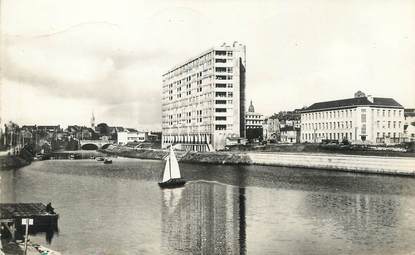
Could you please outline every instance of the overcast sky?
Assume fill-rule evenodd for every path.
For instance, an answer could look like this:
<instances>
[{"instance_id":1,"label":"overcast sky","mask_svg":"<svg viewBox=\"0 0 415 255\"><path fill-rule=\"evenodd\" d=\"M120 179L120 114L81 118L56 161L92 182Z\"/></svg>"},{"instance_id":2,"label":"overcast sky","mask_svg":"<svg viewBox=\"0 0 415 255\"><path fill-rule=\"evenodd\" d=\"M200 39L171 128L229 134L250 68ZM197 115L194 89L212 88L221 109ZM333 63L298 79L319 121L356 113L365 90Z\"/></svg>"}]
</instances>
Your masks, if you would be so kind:
<instances>
[{"instance_id":1,"label":"overcast sky","mask_svg":"<svg viewBox=\"0 0 415 255\"><path fill-rule=\"evenodd\" d=\"M269 115L276 111L296 109L319 101L333 100L352 97L355 91L360 90L377 97L392 97L406 107L415 107L415 1L314 0L266 1L249 0L225 1L162 1L44 0L1 0L1 114L3 121L11 120L21 124L74 124L89 125L91 111L95 113L97 123L106 122L110 125L128 126L143 129L160 129L161 111L161 75L171 67L213 46L237 41L247 45L247 105L252 98L257 111Z\"/></svg>"}]
</instances>

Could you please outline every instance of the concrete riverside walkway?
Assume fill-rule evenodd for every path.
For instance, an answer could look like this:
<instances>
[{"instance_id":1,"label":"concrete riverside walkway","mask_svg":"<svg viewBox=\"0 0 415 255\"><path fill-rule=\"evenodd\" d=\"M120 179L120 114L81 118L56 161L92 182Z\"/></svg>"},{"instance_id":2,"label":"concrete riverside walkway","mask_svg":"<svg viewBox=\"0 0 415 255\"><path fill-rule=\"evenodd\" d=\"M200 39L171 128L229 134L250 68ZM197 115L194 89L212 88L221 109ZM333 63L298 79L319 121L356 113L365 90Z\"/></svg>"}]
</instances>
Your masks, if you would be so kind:
<instances>
[{"instance_id":1,"label":"concrete riverside walkway","mask_svg":"<svg viewBox=\"0 0 415 255\"><path fill-rule=\"evenodd\" d=\"M257 152L246 152L247 156L251 159L253 164L270 165L278 166L297 167L322 169L331 170L338 170L352 172L372 173L381 174L385 174L408 175L415 176L415 158L409 157L391 157L373 156L351 155L338 154L318 153L305 153Z\"/></svg>"}]
</instances>

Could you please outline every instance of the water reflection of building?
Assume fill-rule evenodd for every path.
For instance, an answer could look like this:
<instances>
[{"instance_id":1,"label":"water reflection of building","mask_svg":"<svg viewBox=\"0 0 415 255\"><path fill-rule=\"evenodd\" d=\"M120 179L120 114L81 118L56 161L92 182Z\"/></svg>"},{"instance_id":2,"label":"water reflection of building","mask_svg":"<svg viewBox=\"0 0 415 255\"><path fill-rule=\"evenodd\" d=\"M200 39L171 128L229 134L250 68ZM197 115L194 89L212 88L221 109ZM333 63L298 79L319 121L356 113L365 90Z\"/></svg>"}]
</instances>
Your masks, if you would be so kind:
<instances>
[{"instance_id":1,"label":"water reflection of building","mask_svg":"<svg viewBox=\"0 0 415 255\"><path fill-rule=\"evenodd\" d=\"M162 247L166 249L168 254L177 253L200 254L223 254L227 253L240 254L244 254L245 242L245 228L245 221L244 188L237 188L231 186L200 182L188 184L184 189L162 190ZM244 197L241 201L241 194Z\"/></svg>"},{"instance_id":2,"label":"water reflection of building","mask_svg":"<svg viewBox=\"0 0 415 255\"><path fill-rule=\"evenodd\" d=\"M340 230L354 242L358 243L363 242L368 242L382 246L386 243L398 241L399 235L395 226L399 224L401 207L399 199L395 196L377 196L373 194L352 194L348 193L342 194L336 193L314 194L310 192L305 200L307 208L308 217L316 215L315 219L322 219L336 222L336 225L341 226Z\"/></svg>"}]
</instances>

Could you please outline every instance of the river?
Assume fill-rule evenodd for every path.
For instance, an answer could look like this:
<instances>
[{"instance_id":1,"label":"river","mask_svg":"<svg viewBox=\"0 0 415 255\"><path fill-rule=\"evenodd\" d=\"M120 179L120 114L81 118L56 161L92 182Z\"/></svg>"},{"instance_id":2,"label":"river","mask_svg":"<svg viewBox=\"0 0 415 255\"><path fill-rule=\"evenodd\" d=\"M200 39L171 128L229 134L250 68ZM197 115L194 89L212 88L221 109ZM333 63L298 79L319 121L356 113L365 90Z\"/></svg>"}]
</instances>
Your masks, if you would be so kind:
<instances>
[{"instance_id":1,"label":"river","mask_svg":"<svg viewBox=\"0 0 415 255\"><path fill-rule=\"evenodd\" d=\"M184 189L162 190L157 185L164 164L160 161L115 158L109 166L93 160L59 160L39 161L15 171L0 171L1 181L0 202L51 202L59 214L59 233L54 235L50 245L42 234L29 237L34 241L66 254L355 254L407 254L415 251L415 178L400 177L263 166L240 166L181 164L182 175L189 180Z\"/></svg>"}]
</instances>

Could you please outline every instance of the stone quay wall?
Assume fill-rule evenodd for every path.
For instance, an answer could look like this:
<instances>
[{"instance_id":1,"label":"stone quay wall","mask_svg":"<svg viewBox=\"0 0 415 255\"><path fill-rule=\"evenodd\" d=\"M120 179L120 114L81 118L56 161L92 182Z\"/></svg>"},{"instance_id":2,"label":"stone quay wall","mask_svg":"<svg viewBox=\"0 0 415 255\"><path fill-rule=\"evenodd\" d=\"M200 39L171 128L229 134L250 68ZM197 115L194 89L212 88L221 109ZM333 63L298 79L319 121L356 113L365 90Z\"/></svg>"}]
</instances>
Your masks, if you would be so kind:
<instances>
[{"instance_id":1,"label":"stone quay wall","mask_svg":"<svg viewBox=\"0 0 415 255\"><path fill-rule=\"evenodd\" d=\"M292 167L318 169L364 173L415 176L415 157L398 157L376 156L354 155L327 153L311 153L289 152L248 152L250 151L238 152L234 151L230 152L191 152L177 151L176 156L180 162L189 163L226 164L247 165L262 165ZM168 150L142 150L111 148L102 151L110 154L127 157L136 158L162 160L168 155Z\"/></svg>"}]
</instances>

